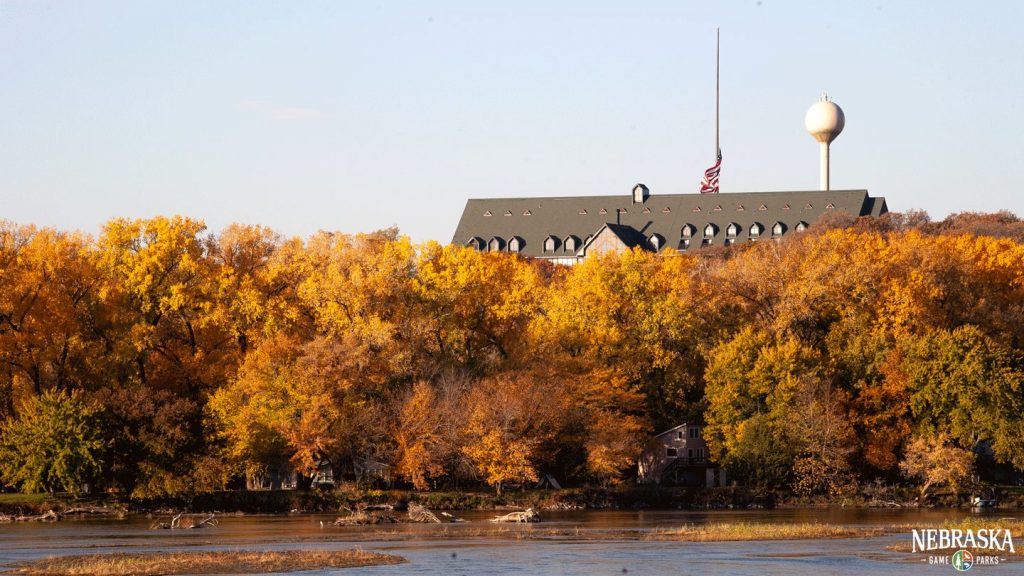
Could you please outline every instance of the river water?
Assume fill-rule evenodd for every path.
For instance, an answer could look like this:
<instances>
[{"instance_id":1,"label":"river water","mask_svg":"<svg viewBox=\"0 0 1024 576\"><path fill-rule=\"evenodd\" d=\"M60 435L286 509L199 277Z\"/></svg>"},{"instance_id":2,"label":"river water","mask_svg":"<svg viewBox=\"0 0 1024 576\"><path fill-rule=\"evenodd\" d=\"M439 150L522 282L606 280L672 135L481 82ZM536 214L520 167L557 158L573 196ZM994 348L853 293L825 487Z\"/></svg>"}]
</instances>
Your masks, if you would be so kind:
<instances>
[{"instance_id":1,"label":"river water","mask_svg":"<svg viewBox=\"0 0 1024 576\"><path fill-rule=\"evenodd\" d=\"M571 575L742 575L787 574L820 576L830 574L956 574L952 567L928 565L927 555L888 550L888 546L911 543L910 529L885 537L813 540L699 543L644 540L644 535L654 530L677 528L683 525L724 522L821 522L855 526L926 526L969 515L964 511L920 510L791 509L763 511L590 511L545 513L543 523L524 525L496 525L487 521L494 513L472 511L458 514L467 521L459 524L401 524L354 527L331 527L335 515L221 516L219 527L176 531L148 529L154 519L138 516L117 520L67 520L55 523L0 524L0 569L19 562L57 555L93 553L199 550L344 549L355 547L403 556L410 562L402 565L326 571L306 571L301 574L355 574L378 575L430 574L459 575L548 574ZM997 566L976 566L971 572L982 574L1024 574L1024 558L1009 558Z\"/></svg>"}]
</instances>

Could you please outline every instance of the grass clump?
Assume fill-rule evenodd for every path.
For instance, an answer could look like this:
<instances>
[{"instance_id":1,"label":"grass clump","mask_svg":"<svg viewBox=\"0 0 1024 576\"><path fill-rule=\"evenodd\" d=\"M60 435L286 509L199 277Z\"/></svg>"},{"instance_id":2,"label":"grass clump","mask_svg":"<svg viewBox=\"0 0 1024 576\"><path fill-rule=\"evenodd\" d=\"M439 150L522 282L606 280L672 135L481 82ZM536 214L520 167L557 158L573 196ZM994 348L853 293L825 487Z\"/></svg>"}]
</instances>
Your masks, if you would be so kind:
<instances>
[{"instance_id":1,"label":"grass clump","mask_svg":"<svg viewBox=\"0 0 1024 576\"><path fill-rule=\"evenodd\" d=\"M6 574L81 576L212 574L250 574L333 568L342 568L397 564L406 561L401 557L357 550L330 551L287 550L279 551L178 552L141 554L103 554L54 557L16 566Z\"/></svg>"},{"instance_id":2,"label":"grass clump","mask_svg":"<svg viewBox=\"0 0 1024 576\"><path fill-rule=\"evenodd\" d=\"M688 525L673 529L653 531L649 538L660 540L675 540L701 542L763 540L784 540L864 537L879 536L886 532L881 528L871 528L844 526L817 523L716 523L712 524Z\"/></svg>"}]
</instances>

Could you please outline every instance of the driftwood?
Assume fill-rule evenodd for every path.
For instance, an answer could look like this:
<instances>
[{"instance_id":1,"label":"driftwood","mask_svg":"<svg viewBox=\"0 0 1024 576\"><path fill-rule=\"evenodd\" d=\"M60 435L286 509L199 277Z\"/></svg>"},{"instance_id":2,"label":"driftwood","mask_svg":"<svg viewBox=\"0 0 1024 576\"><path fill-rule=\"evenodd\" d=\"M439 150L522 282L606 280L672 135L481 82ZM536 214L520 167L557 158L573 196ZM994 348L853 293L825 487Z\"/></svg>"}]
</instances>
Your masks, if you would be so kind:
<instances>
[{"instance_id":1,"label":"driftwood","mask_svg":"<svg viewBox=\"0 0 1024 576\"><path fill-rule=\"evenodd\" d=\"M425 507L419 504L411 503L408 507L408 517L411 522L424 523L440 523L443 521Z\"/></svg>"},{"instance_id":2,"label":"driftwood","mask_svg":"<svg viewBox=\"0 0 1024 576\"><path fill-rule=\"evenodd\" d=\"M361 511L389 511L389 512L394 510L394 506L390 504L371 504L369 505L362 505L357 508Z\"/></svg>"},{"instance_id":3,"label":"driftwood","mask_svg":"<svg viewBox=\"0 0 1024 576\"><path fill-rule=\"evenodd\" d=\"M19 522L31 522L35 521L46 522L51 522L60 520L61 514L53 510L49 510L41 515L20 515L16 516L12 515L8 515L0 513L0 523Z\"/></svg>"},{"instance_id":4,"label":"driftwood","mask_svg":"<svg viewBox=\"0 0 1024 576\"><path fill-rule=\"evenodd\" d=\"M336 526L371 525L378 524L397 523L397 519L392 514L384 512L379 512L369 513L362 511L358 511L346 516L337 518L332 524Z\"/></svg>"},{"instance_id":5,"label":"driftwood","mask_svg":"<svg viewBox=\"0 0 1024 576\"><path fill-rule=\"evenodd\" d=\"M61 512L61 516L74 515L110 515L123 516L127 514L127 510L123 508L114 508L94 506L84 506L82 507L76 507L65 509Z\"/></svg>"},{"instance_id":6,"label":"driftwood","mask_svg":"<svg viewBox=\"0 0 1024 576\"><path fill-rule=\"evenodd\" d=\"M490 522L515 523L521 523L540 522L541 520L540 516L532 508L528 508L524 511L514 512L493 518Z\"/></svg>"},{"instance_id":7,"label":"driftwood","mask_svg":"<svg viewBox=\"0 0 1024 576\"><path fill-rule=\"evenodd\" d=\"M217 526L219 523L213 514L204 517L195 515L189 515L182 512L173 517L169 522L157 521L151 525L151 529L192 529Z\"/></svg>"}]
</instances>

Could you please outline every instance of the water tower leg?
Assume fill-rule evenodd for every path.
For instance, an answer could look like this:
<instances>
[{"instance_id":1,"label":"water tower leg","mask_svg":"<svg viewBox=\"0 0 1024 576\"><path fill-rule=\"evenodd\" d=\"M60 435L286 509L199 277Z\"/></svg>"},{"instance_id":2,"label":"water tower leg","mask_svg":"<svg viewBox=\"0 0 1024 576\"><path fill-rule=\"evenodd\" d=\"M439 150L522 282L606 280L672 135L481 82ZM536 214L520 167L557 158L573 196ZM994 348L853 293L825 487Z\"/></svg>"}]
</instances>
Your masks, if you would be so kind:
<instances>
[{"instance_id":1,"label":"water tower leg","mask_svg":"<svg viewBox=\"0 0 1024 576\"><path fill-rule=\"evenodd\" d=\"M820 189L823 191L829 191L829 144L823 142L820 146Z\"/></svg>"}]
</instances>

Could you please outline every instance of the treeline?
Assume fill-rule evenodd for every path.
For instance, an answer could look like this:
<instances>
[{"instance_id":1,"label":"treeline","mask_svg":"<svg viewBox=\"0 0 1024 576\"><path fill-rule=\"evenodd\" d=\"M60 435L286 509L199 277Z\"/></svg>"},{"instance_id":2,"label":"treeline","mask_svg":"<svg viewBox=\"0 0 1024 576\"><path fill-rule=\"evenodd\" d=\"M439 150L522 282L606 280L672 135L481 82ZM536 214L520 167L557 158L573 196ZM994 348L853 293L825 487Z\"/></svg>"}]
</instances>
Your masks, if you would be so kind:
<instances>
[{"instance_id":1,"label":"treeline","mask_svg":"<svg viewBox=\"0 0 1024 576\"><path fill-rule=\"evenodd\" d=\"M238 479L292 467L309 477L323 461L345 474L387 463L399 479L419 488L534 482L542 472L573 482L609 483L629 478L645 441L654 432L685 422L704 421L713 456L741 483L813 494L843 494L877 478L921 486L960 485L979 469L999 464L1024 469L1024 223L1011 214L963 214L933 223L921 212L870 219L830 218L784 240L705 250L696 255L636 252L591 259L571 268L436 243L415 245L392 229L370 234L319 233L306 240L283 238L265 227L233 225L214 236L200 222L181 217L110 221L97 236L3 223L0 237L0 482L25 491L103 489L139 497L185 494L219 489Z\"/></svg>"}]
</instances>

